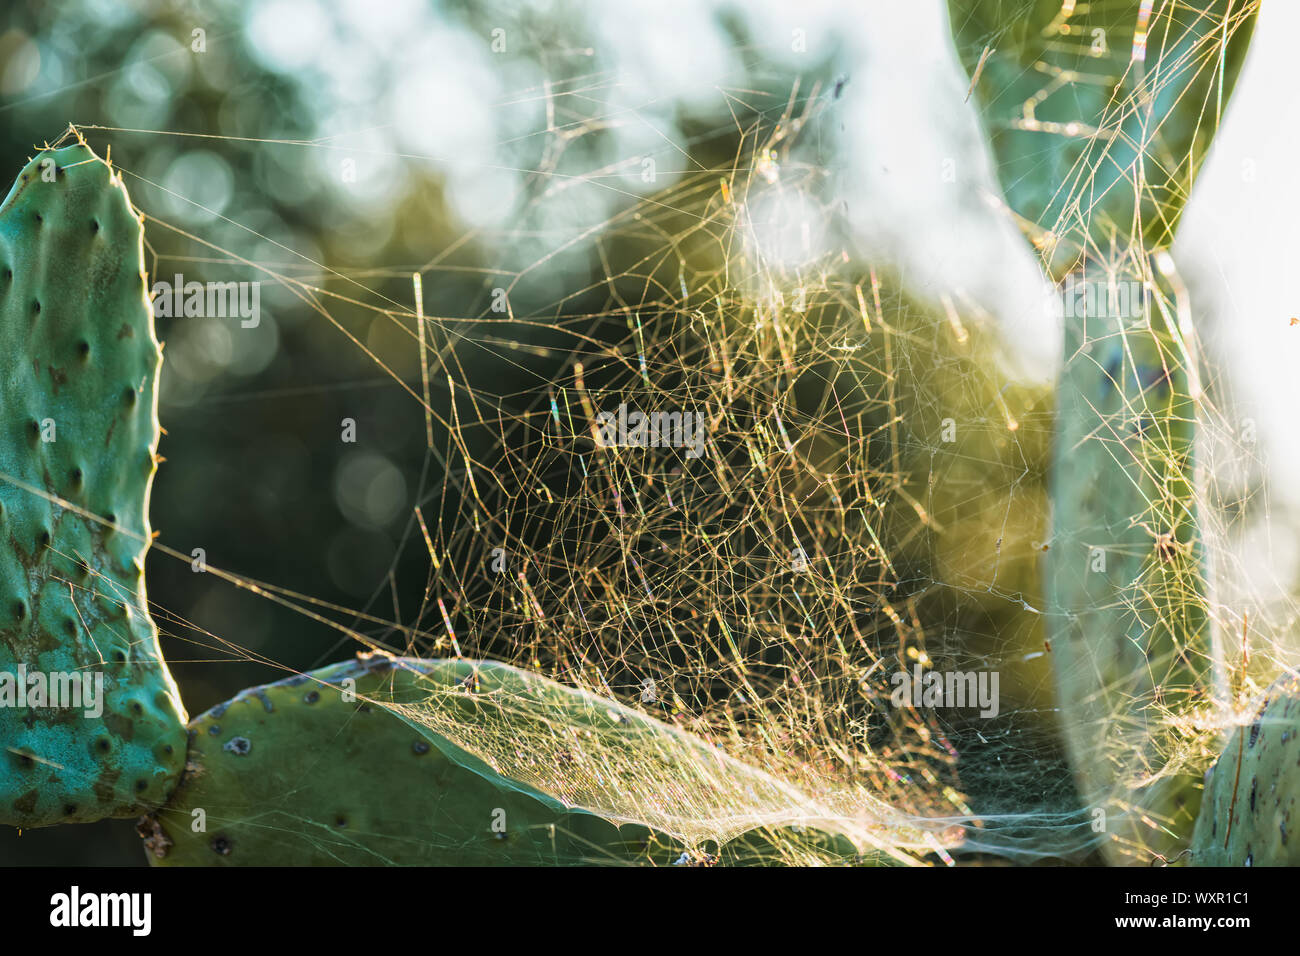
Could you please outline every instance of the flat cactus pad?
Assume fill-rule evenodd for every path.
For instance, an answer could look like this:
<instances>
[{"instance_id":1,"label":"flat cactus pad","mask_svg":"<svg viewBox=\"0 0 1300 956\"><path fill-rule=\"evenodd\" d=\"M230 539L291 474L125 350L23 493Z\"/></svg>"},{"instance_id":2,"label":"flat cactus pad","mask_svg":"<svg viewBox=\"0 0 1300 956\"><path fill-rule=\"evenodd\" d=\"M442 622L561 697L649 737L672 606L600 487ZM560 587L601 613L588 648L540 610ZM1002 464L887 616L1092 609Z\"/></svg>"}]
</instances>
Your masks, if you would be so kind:
<instances>
[{"instance_id":1,"label":"flat cactus pad","mask_svg":"<svg viewBox=\"0 0 1300 956\"><path fill-rule=\"evenodd\" d=\"M1288 674L1274 683L1251 724L1237 728L1209 773L1192 844L1191 863L1198 866L1300 866L1300 814L1296 814L1300 791L1300 681Z\"/></svg>"},{"instance_id":2,"label":"flat cactus pad","mask_svg":"<svg viewBox=\"0 0 1300 956\"><path fill-rule=\"evenodd\" d=\"M190 726L190 765L172 803L141 823L151 861L159 865L542 865L600 863L670 862L683 851L642 825L620 826L495 772L484 762L441 737L403 720L400 709L428 697L428 677L447 662L372 655L245 691L195 719Z\"/></svg>"},{"instance_id":3,"label":"flat cactus pad","mask_svg":"<svg viewBox=\"0 0 1300 956\"><path fill-rule=\"evenodd\" d=\"M601 800L585 781L597 776L609 787L650 788L656 761L671 753L689 764L691 742L615 703L503 664L464 660L429 660L373 654L245 691L191 723L190 764L172 802L140 823L151 861L157 865L701 865L805 861L888 864L884 853L859 854L854 843L841 834L780 823L742 828L744 832L723 841L687 841L639 820L588 808ZM499 754L506 740L512 755L507 767L493 766L469 751L475 738ZM528 783L528 763L544 770L558 764L566 773ZM641 762L620 763L619 751Z\"/></svg>"},{"instance_id":4,"label":"flat cactus pad","mask_svg":"<svg viewBox=\"0 0 1300 956\"><path fill-rule=\"evenodd\" d=\"M0 823L23 827L131 816L165 801L185 762L184 713L177 690L163 662L144 592L143 561L150 537L148 505L157 449L156 386L161 357L145 288L141 223L118 176L84 145L42 151L23 169L0 209Z\"/></svg>"}]
</instances>

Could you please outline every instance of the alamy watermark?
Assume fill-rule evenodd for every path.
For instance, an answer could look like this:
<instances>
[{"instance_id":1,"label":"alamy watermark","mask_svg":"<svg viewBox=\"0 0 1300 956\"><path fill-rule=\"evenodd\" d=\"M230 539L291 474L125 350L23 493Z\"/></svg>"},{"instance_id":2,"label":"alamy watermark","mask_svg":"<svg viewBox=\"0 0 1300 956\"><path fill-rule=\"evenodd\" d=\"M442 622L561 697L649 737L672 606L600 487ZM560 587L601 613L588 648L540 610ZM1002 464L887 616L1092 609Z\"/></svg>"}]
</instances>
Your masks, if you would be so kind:
<instances>
[{"instance_id":1,"label":"alamy watermark","mask_svg":"<svg viewBox=\"0 0 1300 956\"><path fill-rule=\"evenodd\" d=\"M999 690L1000 676L998 672L931 671L925 674L920 663L913 666L913 672L899 671L892 675L891 682L894 686L890 699L894 707L902 707L909 703L916 707L980 707L980 717L993 718L999 714Z\"/></svg>"},{"instance_id":2,"label":"alamy watermark","mask_svg":"<svg viewBox=\"0 0 1300 956\"><path fill-rule=\"evenodd\" d=\"M691 412L653 412L646 414L636 410L629 410L625 403L620 403L617 412L603 411L598 414L598 442L603 447L685 447L687 458L700 458L704 453L706 436L702 415Z\"/></svg>"},{"instance_id":3,"label":"alamy watermark","mask_svg":"<svg viewBox=\"0 0 1300 956\"><path fill-rule=\"evenodd\" d=\"M256 328L260 323L260 282L185 282L182 275L176 274L172 283L162 280L154 283L151 292L154 316L164 318L197 317L212 318L239 317L243 328Z\"/></svg>"},{"instance_id":4,"label":"alamy watermark","mask_svg":"<svg viewBox=\"0 0 1300 956\"><path fill-rule=\"evenodd\" d=\"M103 672L54 672L28 671L26 665L19 663L15 672L0 671L0 708L39 708L82 709L86 718L97 719L103 714L104 678Z\"/></svg>"},{"instance_id":5,"label":"alamy watermark","mask_svg":"<svg viewBox=\"0 0 1300 956\"><path fill-rule=\"evenodd\" d=\"M1141 319L1145 317L1149 300L1146 283L1136 280L1111 277L1106 279L1085 279L1075 274L1068 274L1062 285L1063 310L1065 318L1104 318Z\"/></svg>"},{"instance_id":6,"label":"alamy watermark","mask_svg":"<svg viewBox=\"0 0 1300 956\"><path fill-rule=\"evenodd\" d=\"M49 920L51 926L56 928L105 927L129 928L135 937L148 936L151 931L151 892L81 892L79 885L72 885L68 893L54 893L50 899L51 910Z\"/></svg>"}]
</instances>

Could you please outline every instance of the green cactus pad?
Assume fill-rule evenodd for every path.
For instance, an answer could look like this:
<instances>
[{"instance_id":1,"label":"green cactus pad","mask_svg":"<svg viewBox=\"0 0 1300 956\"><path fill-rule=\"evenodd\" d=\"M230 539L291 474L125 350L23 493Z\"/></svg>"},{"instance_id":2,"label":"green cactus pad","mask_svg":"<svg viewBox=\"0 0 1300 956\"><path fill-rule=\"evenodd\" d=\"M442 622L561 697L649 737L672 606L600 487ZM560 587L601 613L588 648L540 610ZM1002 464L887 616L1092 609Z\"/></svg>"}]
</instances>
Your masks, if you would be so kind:
<instances>
[{"instance_id":1,"label":"green cactus pad","mask_svg":"<svg viewBox=\"0 0 1300 956\"><path fill-rule=\"evenodd\" d=\"M1237 728L1209 775L1192 843L1191 865L1201 866L1300 866L1300 759L1300 680L1287 674L1272 685L1253 722Z\"/></svg>"},{"instance_id":2,"label":"green cactus pad","mask_svg":"<svg viewBox=\"0 0 1300 956\"><path fill-rule=\"evenodd\" d=\"M552 683L505 665L461 660L424 660L375 654L246 691L191 722L190 765L170 805L141 820L149 858L156 865L460 865L699 864L774 861L798 847L802 853L843 862L866 862L847 838L809 828L778 826L755 829L729 843L692 846L636 821L615 821L575 805L570 799L507 776L430 726L456 728L470 735L492 733L493 721L507 711L521 734L517 747L523 753L530 724L569 739L574 749L568 765L574 779L581 777L582 741L591 735L626 735L626 747L642 751L647 727L628 719L620 706Z\"/></svg>"},{"instance_id":3,"label":"green cactus pad","mask_svg":"<svg viewBox=\"0 0 1300 956\"><path fill-rule=\"evenodd\" d=\"M1145 861L1179 852L1196 811L1196 779L1171 755L1182 751L1169 717L1210 696L1222 677L1206 612L1209 599L1193 455L1200 401L1195 336L1168 246L1244 61L1259 6L1255 0L1209 0L1072 4L1053 0L948 0L956 52L969 72L1006 198L1055 281L1128 282L1148 290L1153 298L1137 321L1065 313L1064 359L1052 460L1052 545L1044 563L1048 629L1067 748L1084 803L1106 813L1105 848L1113 861Z\"/></svg>"},{"instance_id":4,"label":"green cactus pad","mask_svg":"<svg viewBox=\"0 0 1300 956\"><path fill-rule=\"evenodd\" d=\"M1094 242L1105 249L1117 235L1120 247L1169 248L1196 172L1204 158L1245 59L1259 6L1256 0L1160 0L1150 7L1139 0L1070 4L1056 0L948 0L949 16L958 54L970 76L982 65L974 90L1007 201L1052 263L1049 271L1059 279Z\"/></svg>"},{"instance_id":5,"label":"green cactus pad","mask_svg":"<svg viewBox=\"0 0 1300 956\"><path fill-rule=\"evenodd\" d=\"M375 655L247 690L191 722L190 766L172 802L144 828L152 862L162 865L323 865L496 864L513 865L650 861L670 862L682 852L640 825L619 827L591 813L570 809L554 798L502 776L464 750L403 720L399 710L427 696L426 676L435 662ZM206 816L206 830L195 831L198 810ZM464 677L474 676L466 663Z\"/></svg>"},{"instance_id":6,"label":"green cactus pad","mask_svg":"<svg viewBox=\"0 0 1300 956\"><path fill-rule=\"evenodd\" d=\"M42 151L24 168L0 209L0 519L0 674L11 678L78 674L84 685L102 675L102 715L83 708L45 706L0 693L0 823L26 827L135 815L165 801L184 764L185 718L178 692L164 664L146 599L142 565L150 536L148 505L157 447L156 384L161 359L143 274L142 227L119 178L84 145Z\"/></svg>"},{"instance_id":7,"label":"green cactus pad","mask_svg":"<svg viewBox=\"0 0 1300 956\"><path fill-rule=\"evenodd\" d=\"M1067 749L1083 801L1106 814L1105 844L1111 859L1143 861L1179 853L1195 818L1199 793L1195 776L1169 759L1181 747L1166 716L1208 701L1219 666L1209 636L1204 559L1194 495L1195 380L1179 336L1155 314L1149 327L1096 319L1067 326L1067 358L1060 385L1050 484L1053 537L1043 563L1049 639Z\"/></svg>"}]
</instances>

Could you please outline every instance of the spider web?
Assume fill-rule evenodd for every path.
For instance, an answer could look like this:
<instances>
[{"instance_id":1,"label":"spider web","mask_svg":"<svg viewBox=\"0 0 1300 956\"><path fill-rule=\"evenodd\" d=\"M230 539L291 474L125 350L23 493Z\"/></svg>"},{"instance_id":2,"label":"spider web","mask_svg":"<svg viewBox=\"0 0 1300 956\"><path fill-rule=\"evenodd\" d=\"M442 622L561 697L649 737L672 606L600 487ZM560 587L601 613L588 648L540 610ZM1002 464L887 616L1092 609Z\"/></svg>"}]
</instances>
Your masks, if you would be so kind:
<instances>
[{"instance_id":1,"label":"spider web","mask_svg":"<svg viewBox=\"0 0 1300 956\"><path fill-rule=\"evenodd\" d=\"M860 853L882 852L900 862L1084 857L1105 838L1089 828L1057 736L1055 707L1038 564L1051 545L1046 484L1053 395L1008 373L993 317L960 287L914 291L897 263L864 260L844 222L833 130L843 119L835 78L767 75L768 90L720 90L725 123L703 127L669 151L685 161L666 187L631 186L642 156L592 162L609 117L591 104L612 80L555 67L545 89L512 89L501 102L541 98L547 107L547 143L504 229L466 232L449 250L417 264L330 266L163 184L137 160L154 144L193 133L86 126L67 133L117 144L111 158L144 214L151 281L179 270L218 279L255 279L278 290L272 315L296 307L404 392L425 437L422 468L405 477L411 500L397 521L398 550L364 606L352 609L209 564L209 573L318 622L329 646L502 661L614 703L658 729L630 747L625 735L576 735L523 698L467 727L441 699L389 707L510 776L614 819L645 823L697 849L769 829L772 862L817 862L782 828L810 826L849 836ZM1233 676L1212 713L1202 702L1172 704L1142 729L1163 764L1131 768L1125 779L1208 768L1221 733L1290 659L1285 642L1295 607L1264 607L1234 561L1232 547L1261 509L1253 486L1215 466L1255 455L1217 403L1218 380L1205 377L1196 409L1203 463L1195 493L1214 578L1208 599L1191 579L1167 583L1160 607L1205 603ZM999 675L999 713L894 704L895 675L916 669ZM620 408L700 417L705 448L612 446L600 437L599 414ZM162 632L221 657L275 663L274 649L254 650L155 606ZM1127 260L1109 267L1157 289L1152 310L1182 320L1188 309L1180 284ZM366 136L258 141L257 147L332 162L340 148L366 153ZM201 331L173 325L181 361L201 364L213 349L237 350L241 330ZM1106 759L1130 762L1128 713L1115 712L1095 736ZM1074 186L1057 235L1088 221L1087 188ZM472 274L478 292L455 313L443 306L438 290L460 285ZM1153 410L1140 395L1115 413L1116 435ZM210 229L177 222L177 204L206 210ZM1115 597L1139 613L1150 597L1141 581ZM211 150L246 148L236 136L199 134ZM153 549L188 563L192 556L163 539ZM416 167L425 157L398 153L386 168ZM413 565L423 578L419 591L401 590ZM486 265L456 255L463 245L490 259ZM1148 531L1164 518L1153 500Z\"/></svg>"}]
</instances>

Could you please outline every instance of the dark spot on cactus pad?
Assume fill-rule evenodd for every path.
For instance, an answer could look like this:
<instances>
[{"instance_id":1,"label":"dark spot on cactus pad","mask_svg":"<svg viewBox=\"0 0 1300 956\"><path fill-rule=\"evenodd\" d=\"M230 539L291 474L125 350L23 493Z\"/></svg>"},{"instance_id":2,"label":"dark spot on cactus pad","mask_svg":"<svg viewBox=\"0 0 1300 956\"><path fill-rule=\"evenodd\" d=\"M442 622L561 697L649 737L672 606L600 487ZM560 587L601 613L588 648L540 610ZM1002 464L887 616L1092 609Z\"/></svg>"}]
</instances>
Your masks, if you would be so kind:
<instances>
[{"instance_id":1,"label":"dark spot on cactus pad","mask_svg":"<svg viewBox=\"0 0 1300 956\"><path fill-rule=\"evenodd\" d=\"M142 793L148 789L148 781L144 779L138 779L134 786L137 793Z\"/></svg>"},{"instance_id":2,"label":"dark spot on cactus pad","mask_svg":"<svg viewBox=\"0 0 1300 956\"><path fill-rule=\"evenodd\" d=\"M413 752L418 756L423 755L428 753L430 749L430 745L427 741L421 740L417 740L412 745Z\"/></svg>"},{"instance_id":3,"label":"dark spot on cactus pad","mask_svg":"<svg viewBox=\"0 0 1300 956\"><path fill-rule=\"evenodd\" d=\"M304 695L303 699L306 704L313 704L318 702L320 698L320 693L316 690L311 690Z\"/></svg>"},{"instance_id":4,"label":"dark spot on cactus pad","mask_svg":"<svg viewBox=\"0 0 1300 956\"><path fill-rule=\"evenodd\" d=\"M347 825L347 820L345 816L340 815L336 817L334 824L337 828L345 828Z\"/></svg>"},{"instance_id":5,"label":"dark spot on cactus pad","mask_svg":"<svg viewBox=\"0 0 1300 956\"><path fill-rule=\"evenodd\" d=\"M220 725L214 724L209 727L208 732L210 736L218 736L221 731Z\"/></svg>"},{"instance_id":6,"label":"dark spot on cactus pad","mask_svg":"<svg viewBox=\"0 0 1300 956\"><path fill-rule=\"evenodd\" d=\"M251 742L245 737L237 736L232 738L223 745L223 750L241 756L248 754L251 750Z\"/></svg>"},{"instance_id":7,"label":"dark spot on cactus pad","mask_svg":"<svg viewBox=\"0 0 1300 956\"><path fill-rule=\"evenodd\" d=\"M1252 812L1256 811L1257 785L1257 778L1252 778L1249 800L1249 805Z\"/></svg>"},{"instance_id":8,"label":"dark spot on cactus pad","mask_svg":"<svg viewBox=\"0 0 1300 956\"><path fill-rule=\"evenodd\" d=\"M78 809L77 804L66 804L63 808L63 812L65 816L71 816L75 815Z\"/></svg>"},{"instance_id":9,"label":"dark spot on cactus pad","mask_svg":"<svg viewBox=\"0 0 1300 956\"><path fill-rule=\"evenodd\" d=\"M164 859L173 842L166 834L158 820L152 813L141 818L137 823L136 832L142 837L147 852L151 854L156 859Z\"/></svg>"},{"instance_id":10,"label":"dark spot on cactus pad","mask_svg":"<svg viewBox=\"0 0 1300 956\"><path fill-rule=\"evenodd\" d=\"M91 220L91 229L92 233L98 233L100 230L100 222L96 219Z\"/></svg>"},{"instance_id":11,"label":"dark spot on cactus pad","mask_svg":"<svg viewBox=\"0 0 1300 956\"><path fill-rule=\"evenodd\" d=\"M1248 742L1248 747L1253 748L1255 745L1261 730L1261 722L1257 719L1255 723L1252 724L1250 731Z\"/></svg>"},{"instance_id":12,"label":"dark spot on cactus pad","mask_svg":"<svg viewBox=\"0 0 1300 956\"><path fill-rule=\"evenodd\" d=\"M212 851L221 856L229 856L233 848L232 841L228 838L220 835L213 838L210 844Z\"/></svg>"}]
</instances>

